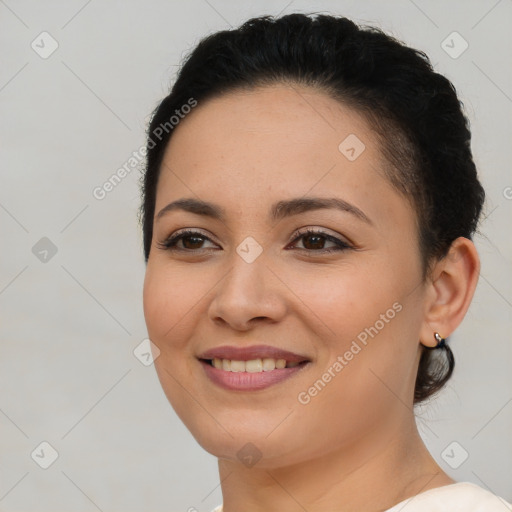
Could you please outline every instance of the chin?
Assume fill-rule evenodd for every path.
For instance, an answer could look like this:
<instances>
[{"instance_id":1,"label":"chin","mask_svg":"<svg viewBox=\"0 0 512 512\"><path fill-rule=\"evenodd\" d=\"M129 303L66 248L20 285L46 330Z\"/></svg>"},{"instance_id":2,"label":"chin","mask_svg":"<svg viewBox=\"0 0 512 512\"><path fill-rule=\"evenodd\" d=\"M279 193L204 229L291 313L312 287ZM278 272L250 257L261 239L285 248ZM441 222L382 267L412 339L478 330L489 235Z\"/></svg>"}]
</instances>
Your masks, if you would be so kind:
<instances>
[{"instance_id":1,"label":"chin","mask_svg":"<svg viewBox=\"0 0 512 512\"><path fill-rule=\"evenodd\" d=\"M197 417L188 422L186 417L182 419L194 438L203 449L215 457L233 462L249 468L254 467L261 469L273 469L298 463L308 458L308 454L304 451L306 446L312 451L311 440L294 438L291 432L285 429L280 432L265 428L256 428L254 422L231 424L223 424L225 430L210 417L208 421L202 421ZM309 456L314 457L313 452Z\"/></svg>"}]
</instances>

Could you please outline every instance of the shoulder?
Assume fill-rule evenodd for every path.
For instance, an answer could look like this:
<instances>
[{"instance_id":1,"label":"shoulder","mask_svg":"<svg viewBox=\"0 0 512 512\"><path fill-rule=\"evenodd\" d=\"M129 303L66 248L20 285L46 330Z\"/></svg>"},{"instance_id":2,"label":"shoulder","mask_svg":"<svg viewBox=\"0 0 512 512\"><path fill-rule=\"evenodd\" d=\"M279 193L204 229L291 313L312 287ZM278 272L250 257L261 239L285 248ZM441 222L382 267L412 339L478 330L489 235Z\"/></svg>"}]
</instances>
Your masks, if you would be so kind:
<instances>
[{"instance_id":1,"label":"shoulder","mask_svg":"<svg viewBox=\"0 0 512 512\"><path fill-rule=\"evenodd\" d=\"M512 512L512 504L506 501L502 498L475 484L470 482L457 482L457 483L439 487L429 490L407 499L397 504L384 512L399 512L407 505L407 512ZM222 504L213 509L211 512L223 512Z\"/></svg>"},{"instance_id":2,"label":"shoulder","mask_svg":"<svg viewBox=\"0 0 512 512\"><path fill-rule=\"evenodd\" d=\"M483 488L471 482L458 482L448 485L434 488L407 499L390 508L385 512L397 512L407 505L407 512L512 512L512 505L502 498Z\"/></svg>"}]
</instances>

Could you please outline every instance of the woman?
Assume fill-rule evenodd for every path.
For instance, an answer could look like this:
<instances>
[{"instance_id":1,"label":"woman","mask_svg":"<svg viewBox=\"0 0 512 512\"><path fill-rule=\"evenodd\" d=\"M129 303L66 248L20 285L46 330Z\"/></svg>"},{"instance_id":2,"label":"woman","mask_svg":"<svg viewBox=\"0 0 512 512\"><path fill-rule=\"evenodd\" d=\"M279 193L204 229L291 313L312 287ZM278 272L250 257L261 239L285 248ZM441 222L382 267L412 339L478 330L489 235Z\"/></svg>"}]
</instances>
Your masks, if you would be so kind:
<instances>
[{"instance_id":1,"label":"woman","mask_svg":"<svg viewBox=\"0 0 512 512\"><path fill-rule=\"evenodd\" d=\"M455 361L446 339L461 322L474 295L480 262L472 240L484 199L470 150L470 131L451 82L433 71L427 57L372 27L359 27L346 18L295 14L277 18L254 18L236 30L219 32L203 39L184 63L171 92L155 110L149 129L141 211L147 267L144 288L144 312L150 338L161 353L154 364L170 404L203 448L218 457L223 503L216 511L407 511L502 511L512 509L503 499L472 483L453 481L429 454L418 432L412 407L440 391L452 373Z\"/></svg>"}]
</instances>

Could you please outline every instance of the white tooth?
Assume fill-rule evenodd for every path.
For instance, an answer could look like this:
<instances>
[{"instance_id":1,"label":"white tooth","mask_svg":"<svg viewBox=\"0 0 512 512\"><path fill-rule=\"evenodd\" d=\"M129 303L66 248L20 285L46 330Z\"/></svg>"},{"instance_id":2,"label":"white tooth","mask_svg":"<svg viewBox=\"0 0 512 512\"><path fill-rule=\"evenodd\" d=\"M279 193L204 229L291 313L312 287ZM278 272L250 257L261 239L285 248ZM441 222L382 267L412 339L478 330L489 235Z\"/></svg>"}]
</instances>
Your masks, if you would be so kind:
<instances>
[{"instance_id":1,"label":"white tooth","mask_svg":"<svg viewBox=\"0 0 512 512\"><path fill-rule=\"evenodd\" d=\"M249 360L245 362L245 371L248 372L252 373L261 372L262 370L262 360L260 359L257 359L253 360Z\"/></svg>"},{"instance_id":2,"label":"white tooth","mask_svg":"<svg viewBox=\"0 0 512 512\"><path fill-rule=\"evenodd\" d=\"M246 362L244 361L231 360L231 371L234 372L244 372L246 369Z\"/></svg>"},{"instance_id":3,"label":"white tooth","mask_svg":"<svg viewBox=\"0 0 512 512\"><path fill-rule=\"evenodd\" d=\"M264 358L262 361L262 365L263 371L269 371L274 370L276 366L276 362L275 359L271 358Z\"/></svg>"},{"instance_id":4,"label":"white tooth","mask_svg":"<svg viewBox=\"0 0 512 512\"><path fill-rule=\"evenodd\" d=\"M214 358L212 362L214 367L227 371L256 373L264 371L271 371L275 369L282 369L288 367L295 367L301 363L295 362L288 362L284 359L277 359L269 358L257 359L246 361L224 359Z\"/></svg>"}]
</instances>

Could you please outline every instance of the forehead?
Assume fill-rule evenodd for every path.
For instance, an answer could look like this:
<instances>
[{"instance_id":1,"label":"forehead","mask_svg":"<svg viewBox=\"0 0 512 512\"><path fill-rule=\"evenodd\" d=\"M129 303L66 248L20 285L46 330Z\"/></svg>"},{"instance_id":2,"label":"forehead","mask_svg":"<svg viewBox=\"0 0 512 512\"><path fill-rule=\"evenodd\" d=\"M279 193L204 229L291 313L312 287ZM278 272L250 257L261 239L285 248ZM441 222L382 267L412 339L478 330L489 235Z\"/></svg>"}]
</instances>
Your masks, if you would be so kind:
<instances>
[{"instance_id":1,"label":"forehead","mask_svg":"<svg viewBox=\"0 0 512 512\"><path fill-rule=\"evenodd\" d=\"M371 205L379 198L388 200L388 204L380 204L381 208L407 208L406 201L393 189L384 176L385 162L374 134L364 119L357 112L317 90L307 87L285 84L232 92L199 104L175 128L165 153L158 186L156 211L172 200L193 195L223 203L226 209L238 212L243 207L256 211L274 199L303 196L307 194L349 196L354 201L365 205L377 215L379 209Z\"/></svg>"},{"instance_id":2,"label":"forehead","mask_svg":"<svg viewBox=\"0 0 512 512\"><path fill-rule=\"evenodd\" d=\"M374 135L367 124L357 112L313 88L295 85L282 84L232 92L199 104L179 125L172 136L167 151L172 158L181 156L175 149L190 150L190 146L200 147L211 157L234 160L249 152L254 159L259 149L265 148L266 152L260 154L261 160L280 160L279 155L289 160L294 153L297 157L308 156L308 161L322 155L322 161L329 157L337 161L342 154L339 146L350 134L353 141L359 141L357 150L361 150L364 144L374 160L380 158ZM199 163L202 154L197 152L194 157Z\"/></svg>"}]
</instances>

